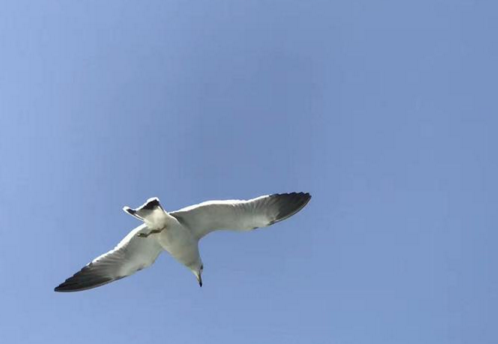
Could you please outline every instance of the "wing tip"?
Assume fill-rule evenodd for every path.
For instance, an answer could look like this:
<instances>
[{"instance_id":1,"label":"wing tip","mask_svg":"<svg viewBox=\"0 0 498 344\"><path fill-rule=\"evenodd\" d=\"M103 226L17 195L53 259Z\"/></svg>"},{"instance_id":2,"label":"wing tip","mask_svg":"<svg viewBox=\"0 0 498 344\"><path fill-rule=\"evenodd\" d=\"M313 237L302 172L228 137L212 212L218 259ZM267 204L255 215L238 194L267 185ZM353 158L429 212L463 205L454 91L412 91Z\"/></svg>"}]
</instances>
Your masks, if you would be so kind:
<instances>
[{"instance_id":1,"label":"wing tip","mask_svg":"<svg viewBox=\"0 0 498 344\"><path fill-rule=\"evenodd\" d=\"M304 208L308 204L312 197L310 193L304 192L290 192L292 193L277 194L271 195L276 198L282 202L279 208L279 213L277 217L271 224L284 220L294 215Z\"/></svg>"},{"instance_id":2,"label":"wing tip","mask_svg":"<svg viewBox=\"0 0 498 344\"><path fill-rule=\"evenodd\" d=\"M82 291L95 288L109 283L121 278L114 278L106 276L100 276L97 274L93 274L91 268L93 267L93 263L89 263L80 270L60 284L56 287L54 289L55 292L75 292Z\"/></svg>"},{"instance_id":3,"label":"wing tip","mask_svg":"<svg viewBox=\"0 0 498 344\"><path fill-rule=\"evenodd\" d=\"M84 290L86 289L81 289L68 287L68 286L63 283L58 286L54 288L54 292L60 292L58 293L65 292L74 292Z\"/></svg>"},{"instance_id":4,"label":"wing tip","mask_svg":"<svg viewBox=\"0 0 498 344\"><path fill-rule=\"evenodd\" d=\"M155 210L153 209L159 208L164 211L164 210L161 205L158 197L152 197L154 198L149 198L143 205L135 209L133 209L128 206L123 207L123 211L130 215L139 219L143 221L145 217L149 212Z\"/></svg>"},{"instance_id":5,"label":"wing tip","mask_svg":"<svg viewBox=\"0 0 498 344\"><path fill-rule=\"evenodd\" d=\"M114 281L118 279L104 278L100 280L85 283L82 281L70 282L71 278L54 288L54 292L76 292L83 291L99 287Z\"/></svg>"},{"instance_id":6,"label":"wing tip","mask_svg":"<svg viewBox=\"0 0 498 344\"><path fill-rule=\"evenodd\" d=\"M309 192L291 192L289 193L273 194L269 196L272 197L278 197L276 198L282 197L290 199L294 199L296 200L308 202L311 200L312 196Z\"/></svg>"},{"instance_id":7,"label":"wing tip","mask_svg":"<svg viewBox=\"0 0 498 344\"><path fill-rule=\"evenodd\" d=\"M152 210L156 208L156 207L160 207L162 210L162 206L161 205L158 197L152 197L147 200L146 203L139 208L141 210Z\"/></svg>"},{"instance_id":8,"label":"wing tip","mask_svg":"<svg viewBox=\"0 0 498 344\"><path fill-rule=\"evenodd\" d=\"M124 206L123 209L123 211L133 216L135 215L136 211L128 206Z\"/></svg>"}]
</instances>

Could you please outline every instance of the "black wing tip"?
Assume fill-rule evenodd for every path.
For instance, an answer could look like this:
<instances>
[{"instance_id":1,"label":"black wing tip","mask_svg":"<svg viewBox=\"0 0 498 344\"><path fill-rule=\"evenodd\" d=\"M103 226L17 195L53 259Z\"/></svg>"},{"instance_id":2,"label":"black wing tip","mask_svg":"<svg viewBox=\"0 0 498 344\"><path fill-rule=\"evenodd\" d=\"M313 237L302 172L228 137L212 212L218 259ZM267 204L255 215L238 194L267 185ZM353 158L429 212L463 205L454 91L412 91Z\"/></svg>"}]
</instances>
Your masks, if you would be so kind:
<instances>
[{"instance_id":1,"label":"black wing tip","mask_svg":"<svg viewBox=\"0 0 498 344\"><path fill-rule=\"evenodd\" d=\"M128 206L123 207L123 210L127 213L131 215L140 219L142 219L143 215L142 211L151 211L157 208L158 207L162 209L163 209L158 198L154 197L147 200L143 205L136 209L133 209Z\"/></svg>"},{"instance_id":2,"label":"black wing tip","mask_svg":"<svg viewBox=\"0 0 498 344\"><path fill-rule=\"evenodd\" d=\"M312 198L311 194L307 192L291 192L289 193L273 194L269 196L272 197L276 197L293 199L306 201L307 203Z\"/></svg>"},{"instance_id":3,"label":"black wing tip","mask_svg":"<svg viewBox=\"0 0 498 344\"><path fill-rule=\"evenodd\" d=\"M78 289L79 290L66 288L65 287L61 285L59 286L55 288L54 287L54 292L62 293L67 292L71 292L82 291Z\"/></svg>"},{"instance_id":4,"label":"black wing tip","mask_svg":"<svg viewBox=\"0 0 498 344\"><path fill-rule=\"evenodd\" d=\"M82 291L99 287L114 281L117 278L113 278L95 275L92 276L90 269L93 265L92 262L84 267L78 272L71 276L58 286L54 288L54 292L75 292Z\"/></svg>"},{"instance_id":5,"label":"black wing tip","mask_svg":"<svg viewBox=\"0 0 498 344\"><path fill-rule=\"evenodd\" d=\"M61 284L54 288L54 292L67 292L80 291L81 289L76 287L76 286L70 284L66 282L61 283Z\"/></svg>"},{"instance_id":6,"label":"black wing tip","mask_svg":"<svg viewBox=\"0 0 498 344\"><path fill-rule=\"evenodd\" d=\"M54 292L72 292L84 290L85 289L82 289L72 288L68 286L63 283L58 286L54 288Z\"/></svg>"},{"instance_id":7,"label":"black wing tip","mask_svg":"<svg viewBox=\"0 0 498 344\"><path fill-rule=\"evenodd\" d=\"M133 216L136 214L136 210L129 208L131 207L126 206L122 208L124 209L123 210L129 214Z\"/></svg>"},{"instance_id":8,"label":"black wing tip","mask_svg":"<svg viewBox=\"0 0 498 344\"><path fill-rule=\"evenodd\" d=\"M148 200L147 201L140 209L147 210L152 210L156 208L156 207L160 207L162 208L158 198L156 197L155 197Z\"/></svg>"},{"instance_id":9,"label":"black wing tip","mask_svg":"<svg viewBox=\"0 0 498 344\"><path fill-rule=\"evenodd\" d=\"M289 194L294 195L295 195L299 197L308 201L312 198L311 194L307 192L294 192Z\"/></svg>"},{"instance_id":10,"label":"black wing tip","mask_svg":"<svg viewBox=\"0 0 498 344\"><path fill-rule=\"evenodd\" d=\"M114 281L114 279L102 279L97 281L93 281L89 283L81 282L68 282L69 280L65 282L54 288L54 292L76 292L83 291L99 287Z\"/></svg>"},{"instance_id":11,"label":"black wing tip","mask_svg":"<svg viewBox=\"0 0 498 344\"><path fill-rule=\"evenodd\" d=\"M312 197L309 193L301 192L290 192L292 193L276 194L269 196L276 198L279 203L279 210L277 218L271 223L279 222L286 219L292 216L304 208L308 203Z\"/></svg>"}]
</instances>

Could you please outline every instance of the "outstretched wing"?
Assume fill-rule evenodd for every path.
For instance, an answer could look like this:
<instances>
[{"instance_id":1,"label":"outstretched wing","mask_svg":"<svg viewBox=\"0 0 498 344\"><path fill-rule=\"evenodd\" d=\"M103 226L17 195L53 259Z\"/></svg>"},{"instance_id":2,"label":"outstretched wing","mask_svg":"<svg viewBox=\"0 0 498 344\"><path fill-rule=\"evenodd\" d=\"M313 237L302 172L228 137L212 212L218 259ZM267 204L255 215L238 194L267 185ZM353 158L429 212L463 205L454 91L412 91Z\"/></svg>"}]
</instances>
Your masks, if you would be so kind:
<instances>
[{"instance_id":1,"label":"outstretched wing","mask_svg":"<svg viewBox=\"0 0 498 344\"><path fill-rule=\"evenodd\" d=\"M156 259L163 249L154 236L145 238L137 236L138 234L148 232L147 225L141 225L133 230L112 250L98 257L60 285L54 289L58 292L69 292L80 291L98 287L128 276L136 272L153 264Z\"/></svg>"},{"instance_id":2,"label":"outstretched wing","mask_svg":"<svg viewBox=\"0 0 498 344\"><path fill-rule=\"evenodd\" d=\"M310 194L306 193L290 193L286 194L276 194L263 196L249 200L210 201L184 208L178 211L169 214L175 217L188 226L192 231L198 240L213 231L219 229L230 229L242 231L255 229L261 227L265 227L285 219L295 214L299 211L308 203L311 198Z\"/></svg>"}]
</instances>

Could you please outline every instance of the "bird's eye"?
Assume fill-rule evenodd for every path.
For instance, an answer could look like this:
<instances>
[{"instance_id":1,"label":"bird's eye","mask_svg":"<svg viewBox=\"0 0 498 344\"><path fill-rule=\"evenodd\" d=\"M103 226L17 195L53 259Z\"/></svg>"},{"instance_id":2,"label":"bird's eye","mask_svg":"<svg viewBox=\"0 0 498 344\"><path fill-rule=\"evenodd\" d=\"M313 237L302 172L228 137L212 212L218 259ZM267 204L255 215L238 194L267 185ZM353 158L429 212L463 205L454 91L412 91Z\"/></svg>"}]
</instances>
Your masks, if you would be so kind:
<instances>
[{"instance_id":1,"label":"bird's eye","mask_svg":"<svg viewBox=\"0 0 498 344\"><path fill-rule=\"evenodd\" d=\"M200 268L201 270L202 271L204 267L203 266L202 264Z\"/></svg>"}]
</instances>

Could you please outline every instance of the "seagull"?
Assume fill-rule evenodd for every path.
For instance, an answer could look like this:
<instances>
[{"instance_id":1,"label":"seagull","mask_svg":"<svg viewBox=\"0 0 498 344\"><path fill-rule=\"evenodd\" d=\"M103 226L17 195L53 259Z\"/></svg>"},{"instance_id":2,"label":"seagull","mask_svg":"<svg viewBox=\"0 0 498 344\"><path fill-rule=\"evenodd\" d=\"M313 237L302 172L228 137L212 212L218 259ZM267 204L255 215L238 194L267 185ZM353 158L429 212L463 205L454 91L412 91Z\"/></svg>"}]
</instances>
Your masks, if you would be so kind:
<instances>
[{"instance_id":1,"label":"seagull","mask_svg":"<svg viewBox=\"0 0 498 344\"><path fill-rule=\"evenodd\" d=\"M198 283L202 288L202 275L204 267L199 251L198 242L206 235L216 230L227 229L238 231L251 231L261 227L267 227L286 219L292 216L304 208L311 198L310 193L288 193L267 195L248 200L232 200L210 201L191 206L169 213L164 210L158 198L151 198L138 208L123 207L124 211L144 223L134 229L112 250L96 258L53 290L57 292L73 292L86 290L102 286L131 275L153 264L161 252L166 251L174 258L189 269L196 277Z\"/></svg>"}]
</instances>

